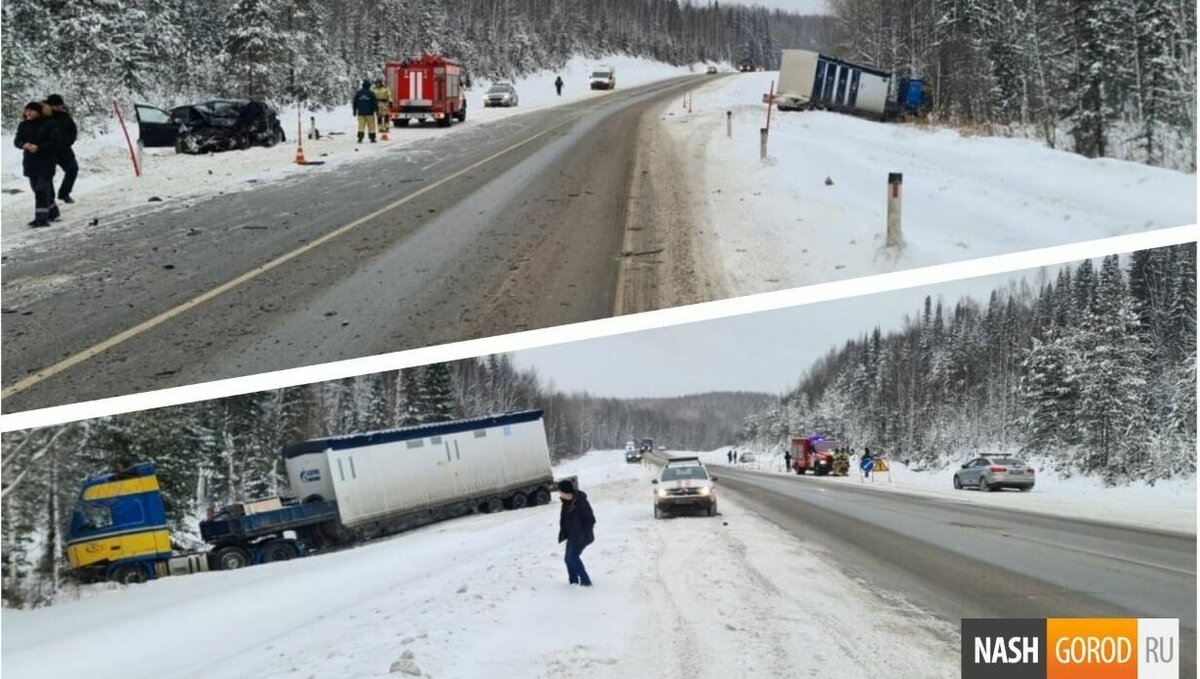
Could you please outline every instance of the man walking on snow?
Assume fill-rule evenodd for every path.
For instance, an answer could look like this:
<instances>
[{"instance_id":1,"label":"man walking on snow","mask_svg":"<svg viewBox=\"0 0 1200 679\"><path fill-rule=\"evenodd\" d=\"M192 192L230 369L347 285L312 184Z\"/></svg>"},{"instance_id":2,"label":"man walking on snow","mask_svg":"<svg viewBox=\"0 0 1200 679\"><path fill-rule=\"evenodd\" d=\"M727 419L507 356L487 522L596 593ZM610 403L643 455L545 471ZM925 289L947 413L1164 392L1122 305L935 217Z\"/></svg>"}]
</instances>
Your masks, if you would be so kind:
<instances>
[{"instance_id":1,"label":"man walking on snow","mask_svg":"<svg viewBox=\"0 0 1200 679\"><path fill-rule=\"evenodd\" d=\"M561 97L564 84L561 76L557 76L554 84L556 88L557 95Z\"/></svg>"},{"instance_id":2,"label":"man walking on snow","mask_svg":"<svg viewBox=\"0 0 1200 679\"><path fill-rule=\"evenodd\" d=\"M595 518L586 494L576 489L571 480L564 480L557 484L562 504L560 518L559 543L566 542L565 559L569 584L579 584L586 587L593 585L580 557L584 549L594 541L593 527L595 523Z\"/></svg>"},{"instance_id":3,"label":"man walking on snow","mask_svg":"<svg viewBox=\"0 0 1200 679\"><path fill-rule=\"evenodd\" d=\"M364 133L368 133L370 142L375 144L376 138L377 124L376 117L378 110L378 101L375 94L371 88L370 80L363 80L360 88L356 93L352 101L353 112L357 119L357 143L363 142Z\"/></svg>"},{"instance_id":4,"label":"man walking on snow","mask_svg":"<svg viewBox=\"0 0 1200 679\"><path fill-rule=\"evenodd\" d=\"M52 112L51 119L57 129L59 146L59 153L57 164L64 172L64 177L57 193L58 200L68 204L74 203L71 194L79 171L79 167L72 148L77 138L77 127L65 104L63 97L59 94L51 94L45 99Z\"/></svg>"},{"instance_id":5,"label":"man walking on snow","mask_svg":"<svg viewBox=\"0 0 1200 679\"><path fill-rule=\"evenodd\" d=\"M14 146L23 151L23 174L28 177L35 200L35 218L28 225L34 227L44 227L59 217L59 210L55 202L53 179L59 158L58 129L51 120L49 107L37 102L30 102L23 110L24 119L19 123L14 140Z\"/></svg>"}]
</instances>

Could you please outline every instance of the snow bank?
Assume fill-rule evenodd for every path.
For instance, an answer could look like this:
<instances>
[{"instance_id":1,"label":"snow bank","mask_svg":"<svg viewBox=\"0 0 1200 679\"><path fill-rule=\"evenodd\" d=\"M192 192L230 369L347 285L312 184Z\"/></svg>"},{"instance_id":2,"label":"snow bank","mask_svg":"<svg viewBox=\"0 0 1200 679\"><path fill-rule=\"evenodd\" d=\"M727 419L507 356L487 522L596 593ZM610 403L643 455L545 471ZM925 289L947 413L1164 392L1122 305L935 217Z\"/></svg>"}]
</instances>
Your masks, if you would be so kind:
<instances>
[{"instance_id":1,"label":"snow bank","mask_svg":"<svg viewBox=\"0 0 1200 679\"><path fill-rule=\"evenodd\" d=\"M346 92L347 105L330 110L306 111L303 115L303 134L308 135L311 116L324 137L317 141L303 140L306 160L325 162L322 166L295 166L297 112L294 107L279 112L289 142L272 148L258 148L199 156L181 155L168 148L146 149L143 157L144 175L135 179L125 138L114 120L106 133L80 139L74 148L82 170L74 194L77 204L62 206L64 231L80 231L94 218L104 217L96 228L102 229L128 225L128 221L112 221L111 214L120 210L170 208L187 199L251 189L283 178L324 171L367 156L405 151L413 142L442 136L531 111L611 94L588 89L588 78L594 66L603 63L615 67L619 89L693 73L698 67L680 67L641 58L617 56L601 59L574 57L561 71L543 71L515 80L521 106L510 108L484 108L481 100L490 82L477 82L469 94L467 123L446 128L432 126L391 130L389 143L355 144L356 121L348 104L353 92ZM32 218L33 204L27 181L22 175L22 154L8 143L0 151L0 188L4 196L1 217L5 250L54 237L56 229L32 230L24 226ZM131 104L125 110L130 138L136 141L138 135ZM552 81L560 74L565 82L563 97L556 97ZM13 130L4 131L6 138L12 138ZM147 203L154 196L164 202Z\"/></svg>"},{"instance_id":2,"label":"snow bank","mask_svg":"<svg viewBox=\"0 0 1200 679\"><path fill-rule=\"evenodd\" d=\"M98 593L84 600L36 610L3 610L2 669L5 676L51 678L86 675L95 679L250 677L389 677L408 670L435 677L794 676L799 673L848 679L875 677L883 657L895 678L957 677L956 629L875 593L829 567L826 557L722 497L722 517L652 518L648 468L624 463L622 451L603 451L563 465L555 474L578 473L597 513L597 541L583 556L597 586L587 589L567 585L557 533L557 506L467 517L332 554L240 570L174 578ZM819 654L794 642L786 631L801 623L822 630L826 641ZM795 570L822 572L822 588L812 588Z\"/></svg>"},{"instance_id":3,"label":"snow bank","mask_svg":"<svg viewBox=\"0 0 1200 679\"><path fill-rule=\"evenodd\" d=\"M690 115L681 106L669 107L661 118L667 130L686 147L703 180L700 216L728 273L730 292L745 294L1128 233L1152 228L1193 224L1196 220L1196 176L1191 174L1109 159L1090 159L1025 139L968 137L951 130L929 130L910 125L888 124L830 112L772 113L768 162L759 160L759 129L765 124L766 106L761 100L779 74L767 72L720 78L696 89ZM882 249L886 219L886 180L889 172L904 172L903 202L905 247L898 255ZM725 112L733 111L733 139L726 139Z\"/></svg>"},{"instance_id":4,"label":"snow bank","mask_svg":"<svg viewBox=\"0 0 1200 679\"><path fill-rule=\"evenodd\" d=\"M1008 490L986 493L973 490L955 490L951 484L956 466L935 470L914 470L899 462L890 462L891 472L877 475L874 481L863 481L858 471L857 458L852 458L851 474L846 477L805 477L806 482L841 484L848 483L878 491L933 497L949 501L1000 508L1013 511L1031 512L1146 528L1196 534L1197 527L1197 485L1195 477L1160 481L1151 486L1143 482L1117 487L1106 487L1099 479L1077 476L1065 478L1036 461L1032 463L1037 470L1036 488L1027 492ZM740 468L784 474L783 452L768 453L756 451L757 462L738 464ZM724 449L709 453L710 464L725 465Z\"/></svg>"}]
</instances>

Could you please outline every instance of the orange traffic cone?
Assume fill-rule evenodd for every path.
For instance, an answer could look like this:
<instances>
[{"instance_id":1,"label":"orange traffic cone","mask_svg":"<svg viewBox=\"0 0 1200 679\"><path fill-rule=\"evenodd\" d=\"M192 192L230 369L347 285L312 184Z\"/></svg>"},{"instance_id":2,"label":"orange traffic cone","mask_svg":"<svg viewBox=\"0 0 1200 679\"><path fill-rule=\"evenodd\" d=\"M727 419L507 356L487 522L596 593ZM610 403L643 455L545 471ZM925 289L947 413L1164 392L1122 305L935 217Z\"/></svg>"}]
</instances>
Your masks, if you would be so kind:
<instances>
[{"instance_id":1,"label":"orange traffic cone","mask_svg":"<svg viewBox=\"0 0 1200 679\"><path fill-rule=\"evenodd\" d=\"M296 152L294 160L295 164L303 165L307 163L304 154L302 144L298 142Z\"/></svg>"}]
</instances>

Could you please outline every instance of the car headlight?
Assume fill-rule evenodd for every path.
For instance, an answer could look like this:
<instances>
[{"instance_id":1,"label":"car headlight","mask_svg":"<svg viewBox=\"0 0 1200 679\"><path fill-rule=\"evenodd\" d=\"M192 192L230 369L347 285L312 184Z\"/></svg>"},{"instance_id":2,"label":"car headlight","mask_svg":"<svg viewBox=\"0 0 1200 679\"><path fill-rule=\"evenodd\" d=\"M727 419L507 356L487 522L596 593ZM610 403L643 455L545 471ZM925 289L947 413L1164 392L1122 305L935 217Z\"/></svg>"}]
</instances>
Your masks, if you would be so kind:
<instances>
[{"instance_id":1,"label":"car headlight","mask_svg":"<svg viewBox=\"0 0 1200 679\"><path fill-rule=\"evenodd\" d=\"M709 495L711 491L711 488L706 486L707 487L701 487L699 490L699 494L702 495Z\"/></svg>"},{"instance_id":2,"label":"car headlight","mask_svg":"<svg viewBox=\"0 0 1200 679\"><path fill-rule=\"evenodd\" d=\"M660 497L666 497L667 493L665 489L661 488L659 488L656 492L659 498Z\"/></svg>"}]
</instances>

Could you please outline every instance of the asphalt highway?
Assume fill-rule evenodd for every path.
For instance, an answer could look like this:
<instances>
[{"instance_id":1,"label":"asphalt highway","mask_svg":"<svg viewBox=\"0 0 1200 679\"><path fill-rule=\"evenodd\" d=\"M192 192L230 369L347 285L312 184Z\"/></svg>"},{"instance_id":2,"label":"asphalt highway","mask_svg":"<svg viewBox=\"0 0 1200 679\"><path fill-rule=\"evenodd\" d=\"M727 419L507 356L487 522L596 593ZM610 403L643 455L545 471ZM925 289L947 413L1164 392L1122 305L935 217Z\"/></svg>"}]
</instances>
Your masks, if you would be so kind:
<instances>
[{"instance_id":1,"label":"asphalt highway","mask_svg":"<svg viewBox=\"0 0 1200 679\"><path fill-rule=\"evenodd\" d=\"M631 189L637 186L640 127L696 81L684 78L615 92L607 96L472 126L357 163L172 207L127 216L130 226L51 250L7 256L4 263L3 410L7 413L606 317L622 310L619 293ZM637 309L656 307L656 300L641 298ZM419 136L420 128L396 131Z\"/></svg>"}]
</instances>

